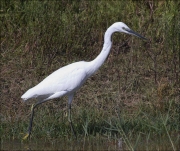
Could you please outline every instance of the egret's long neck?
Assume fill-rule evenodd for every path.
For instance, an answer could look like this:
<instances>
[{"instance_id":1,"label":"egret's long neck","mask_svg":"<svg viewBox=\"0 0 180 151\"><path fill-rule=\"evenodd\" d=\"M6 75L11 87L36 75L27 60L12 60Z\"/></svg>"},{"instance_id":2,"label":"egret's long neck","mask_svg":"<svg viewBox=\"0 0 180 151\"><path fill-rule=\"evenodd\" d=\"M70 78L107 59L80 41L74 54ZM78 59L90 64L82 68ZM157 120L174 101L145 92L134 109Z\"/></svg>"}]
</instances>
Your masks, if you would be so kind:
<instances>
[{"instance_id":1,"label":"egret's long neck","mask_svg":"<svg viewBox=\"0 0 180 151\"><path fill-rule=\"evenodd\" d=\"M93 61L89 62L89 66L88 71L90 75L91 75L98 70L101 65L103 64L107 57L110 52L110 51L112 44L111 37L114 31L113 31L111 27L109 27L105 33L104 38L104 43L103 48L101 52Z\"/></svg>"}]
</instances>

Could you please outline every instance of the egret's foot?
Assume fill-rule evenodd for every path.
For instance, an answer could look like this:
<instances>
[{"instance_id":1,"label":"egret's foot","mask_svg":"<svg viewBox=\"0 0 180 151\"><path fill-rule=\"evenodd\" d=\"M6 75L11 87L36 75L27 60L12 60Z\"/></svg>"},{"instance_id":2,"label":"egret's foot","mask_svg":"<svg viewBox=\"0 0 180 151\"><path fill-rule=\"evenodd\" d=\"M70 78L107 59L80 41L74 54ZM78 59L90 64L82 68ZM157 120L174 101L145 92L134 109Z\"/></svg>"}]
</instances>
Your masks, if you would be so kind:
<instances>
[{"instance_id":1,"label":"egret's foot","mask_svg":"<svg viewBox=\"0 0 180 151\"><path fill-rule=\"evenodd\" d=\"M28 132L22 139L25 140L30 136Z\"/></svg>"},{"instance_id":2,"label":"egret's foot","mask_svg":"<svg viewBox=\"0 0 180 151\"><path fill-rule=\"evenodd\" d=\"M33 110L34 104L32 104L31 108L31 112Z\"/></svg>"}]
</instances>

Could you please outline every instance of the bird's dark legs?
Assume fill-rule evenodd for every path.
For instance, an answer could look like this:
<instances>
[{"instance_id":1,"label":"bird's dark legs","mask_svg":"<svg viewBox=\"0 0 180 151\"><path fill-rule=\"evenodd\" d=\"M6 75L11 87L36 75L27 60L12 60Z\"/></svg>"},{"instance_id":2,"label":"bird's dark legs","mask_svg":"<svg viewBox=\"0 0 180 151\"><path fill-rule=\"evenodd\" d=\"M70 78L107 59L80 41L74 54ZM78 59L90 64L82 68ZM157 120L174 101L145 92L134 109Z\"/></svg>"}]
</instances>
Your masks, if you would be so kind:
<instances>
[{"instance_id":1,"label":"bird's dark legs","mask_svg":"<svg viewBox=\"0 0 180 151\"><path fill-rule=\"evenodd\" d=\"M38 107L36 106L40 104L43 102L39 102L34 105L32 105L31 110L31 116L29 125L28 132L23 138L24 141L25 139L30 137L31 132L32 128L32 124L34 115L34 111L35 107Z\"/></svg>"},{"instance_id":2,"label":"bird's dark legs","mask_svg":"<svg viewBox=\"0 0 180 151\"><path fill-rule=\"evenodd\" d=\"M23 138L24 141L25 139L30 137L32 128L33 119L34 115L34 111L35 107L36 107L42 103L44 102L39 102L34 105L32 105L31 110L31 116L29 125L28 132ZM77 139L77 137L74 130L73 124L71 118L71 104L68 104L68 120L70 124L71 128L72 131L75 138Z\"/></svg>"},{"instance_id":3,"label":"bird's dark legs","mask_svg":"<svg viewBox=\"0 0 180 151\"><path fill-rule=\"evenodd\" d=\"M71 118L71 104L68 104L68 112L69 112L68 116L68 120L70 124L71 128L72 131L75 138L77 139L77 137L74 130L73 124Z\"/></svg>"}]
</instances>

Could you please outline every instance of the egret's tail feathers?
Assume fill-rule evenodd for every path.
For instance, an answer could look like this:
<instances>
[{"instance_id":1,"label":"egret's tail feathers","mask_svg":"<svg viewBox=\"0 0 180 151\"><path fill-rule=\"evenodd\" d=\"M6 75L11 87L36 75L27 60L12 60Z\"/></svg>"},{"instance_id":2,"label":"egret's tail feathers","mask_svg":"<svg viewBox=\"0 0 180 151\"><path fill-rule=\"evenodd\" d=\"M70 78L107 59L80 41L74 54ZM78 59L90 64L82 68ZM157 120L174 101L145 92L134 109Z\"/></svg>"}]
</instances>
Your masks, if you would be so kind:
<instances>
[{"instance_id":1,"label":"egret's tail feathers","mask_svg":"<svg viewBox=\"0 0 180 151\"><path fill-rule=\"evenodd\" d=\"M24 103L25 102L29 99L23 98L21 97Z\"/></svg>"},{"instance_id":2,"label":"egret's tail feathers","mask_svg":"<svg viewBox=\"0 0 180 151\"><path fill-rule=\"evenodd\" d=\"M32 87L31 89L30 89L21 96L21 97L25 103L28 99L32 98L35 98L36 97L36 93Z\"/></svg>"}]
</instances>

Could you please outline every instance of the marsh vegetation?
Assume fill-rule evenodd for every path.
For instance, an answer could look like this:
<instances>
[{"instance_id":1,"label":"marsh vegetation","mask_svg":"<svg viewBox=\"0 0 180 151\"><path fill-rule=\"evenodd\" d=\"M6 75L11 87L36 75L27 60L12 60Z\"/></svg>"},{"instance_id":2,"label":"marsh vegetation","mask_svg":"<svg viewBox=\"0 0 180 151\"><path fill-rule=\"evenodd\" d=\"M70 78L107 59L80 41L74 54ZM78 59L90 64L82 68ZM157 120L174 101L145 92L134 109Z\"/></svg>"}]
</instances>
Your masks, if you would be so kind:
<instances>
[{"instance_id":1,"label":"marsh vegetation","mask_svg":"<svg viewBox=\"0 0 180 151\"><path fill-rule=\"evenodd\" d=\"M131 149L139 148L144 139L148 147L153 142L155 137L159 142L167 141L165 148L161 148L157 145L154 149L178 149L179 135L180 130L179 126L180 90L179 86L180 80L179 73L180 75L179 63L180 49L179 45L180 37L180 18L178 7L179 1L126 1L122 0L116 1L69 1L64 0L60 1L31 1L23 0L19 1L5 0L1 2L1 55L0 64L1 68L0 77L0 83L1 87L0 92L1 97L0 118L0 129L1 143L7 140L21 140L28 127L32 100L26 104L22 103L20 97L27 90L37 84L52 72L65 65L82 60L89 61L95 58L100 52L102 48L104 32L113 22L122 21L134 30L140 33L150 41L146 42L142 41L135 37L122 34L114 34L112 38L113 40L113 46L109 56L105 63L96 74L92 76L76 94L72 106L72 117L75 129L79 139L105 139L109 142L117 142L121 137L123 142L124 148ZM61 139L69 141L73 139L67 117L67 97L53 100L43 104L36 109L35 113L33 130L31 139L36 140L44 138L50 142Z\"/></svg>"}]
</instances>

